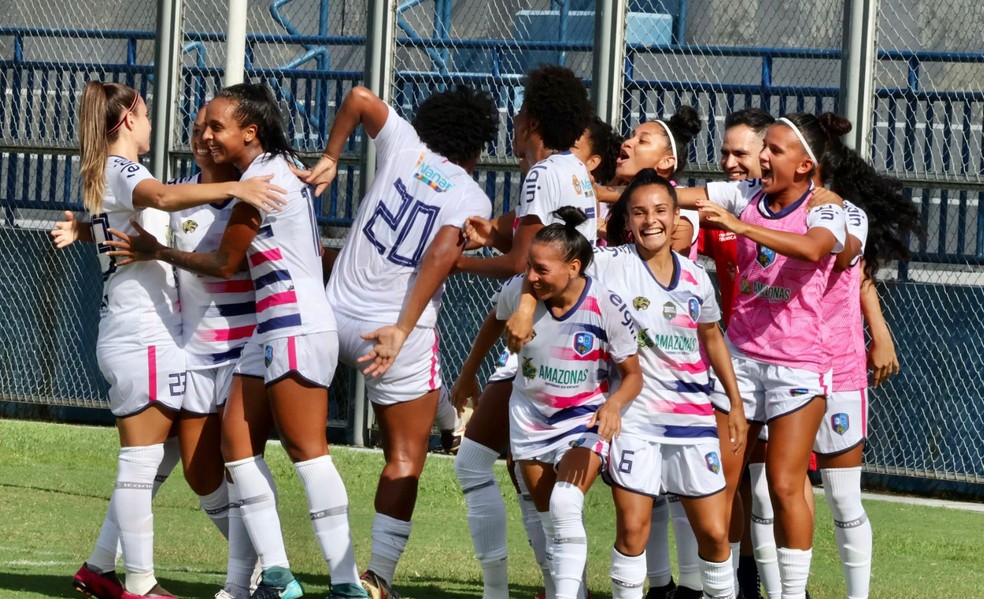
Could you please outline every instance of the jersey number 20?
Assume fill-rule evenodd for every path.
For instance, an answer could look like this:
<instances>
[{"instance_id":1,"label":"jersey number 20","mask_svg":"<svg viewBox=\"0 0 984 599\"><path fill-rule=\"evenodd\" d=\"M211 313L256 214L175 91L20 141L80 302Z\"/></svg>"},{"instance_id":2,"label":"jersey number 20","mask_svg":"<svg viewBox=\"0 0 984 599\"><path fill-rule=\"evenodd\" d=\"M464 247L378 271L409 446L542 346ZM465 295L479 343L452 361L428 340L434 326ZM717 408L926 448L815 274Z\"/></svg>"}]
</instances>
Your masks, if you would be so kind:
<instances>
[{"instance_id":1,"label":"jersey number 20","mask_svg":"<svg viewBox=\"0 0 984 599\"><path fill-rule=\"evenodd\" d=\"M415 267L422 256L440 210L439 207L428 205L416 200L407 190L401 179L397 179L393 184L400 197L400 203L394 215L380 200L363 230L369 241L388 261L401 266ZM392 235L396 232L396 237L389 248L380 239Z\"/></svg>"}]
</instances>

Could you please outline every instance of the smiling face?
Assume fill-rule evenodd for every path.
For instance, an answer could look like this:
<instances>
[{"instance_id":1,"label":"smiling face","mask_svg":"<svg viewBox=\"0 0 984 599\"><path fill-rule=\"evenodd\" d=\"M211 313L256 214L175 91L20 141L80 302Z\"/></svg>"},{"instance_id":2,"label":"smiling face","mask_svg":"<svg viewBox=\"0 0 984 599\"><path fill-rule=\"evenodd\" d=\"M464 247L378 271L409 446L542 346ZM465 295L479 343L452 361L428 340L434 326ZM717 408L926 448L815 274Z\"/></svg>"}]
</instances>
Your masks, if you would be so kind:
<instances>
[{"instance_id":1,"label":"smiling face","mask_svg":"<svg viewBox=\"0 0 984 599\"><path fill-rule=\"evenodd\" d=\"M734 181L761 177L761 169L759 161L759 155L763 147L763 137L750 127L746 125L736 125L726 130L721 148L720 167L730 180Z\"/></svg>"},{"instance_id":2,"label":"smiling face","mask_svg":"<svg viewBox=\"0 0 984 599\"><path fill-rule=\"evenodd\" d=\"M661 251L667 251L671 248L673 232L679 219L679 212L666 188L660 185L645 185L634 190L627 207L626 229L630 232L637 247L649 254L655 254Z\"/></svg>"},{"instance_id":3,"label":"smiling face","mask_svg":"<svg viewBox=\"0 0 984 599\"><path fill-rule=\"evenodd\" d=\"M770 126L767 131L764 142L764 146L759 155L763 191L771 195L778 194L790 188L796 181L807 178L814 165L797 136L786 124L777 123Z\"/></svg>"},{"instance_id":4,"label":"smiling face","mask_svg":"<svg viewBox=\"0 0 984 599\"><path fill-rule=\"evenodd\" d=\"M654 122L647 122L639 125L634 131L632 136L624 141L621 147L620 155L616 163L616 177L628 181L644 168L654 168L662 176L667 177L671 176L675 167L675 162L667 135L662 126Z\"/></svg>"},{"instance_id":5,"label":"smiling face","mask_svg":"<svg viewBox=\"0 0 984 599\"><path fill-rule=\"evenodd\" d=\"M193 124L191 140L191 147L194 159L199 168L203 170L207 169L215 164L211 155L208 145L204 139L204 134L206 127L206 108L204 105L198 112Z\"/></svg>"},{"instance_id":6,"label":"smiling face","mask_svg":"<svg viewBox=\"0 0 984 599\"><path fill-rule=\"evenodd\" d=\"M256 125L241 126L235 116L237 104L234 100L227 98L216 98L207 105L205 117L205 128L201 139L206 143L213 160L218 164L233 164L243 172L253 157L247 152L248 148L256 144Z\"/></svg>"},{"instance_id":7,"label":"smiling face","mask_svg":"<svg viewBox=\"0 0 984 599\"><path fill-rule=\"evenodd\" d=\"M538 299L545 302L561 297L575 279L579 278L580 260L576 259L568 262L563 259L562 251L557 243L534 241L529 249L527 278L531 285L534 293Z\"/></svg>"}]
</instances>

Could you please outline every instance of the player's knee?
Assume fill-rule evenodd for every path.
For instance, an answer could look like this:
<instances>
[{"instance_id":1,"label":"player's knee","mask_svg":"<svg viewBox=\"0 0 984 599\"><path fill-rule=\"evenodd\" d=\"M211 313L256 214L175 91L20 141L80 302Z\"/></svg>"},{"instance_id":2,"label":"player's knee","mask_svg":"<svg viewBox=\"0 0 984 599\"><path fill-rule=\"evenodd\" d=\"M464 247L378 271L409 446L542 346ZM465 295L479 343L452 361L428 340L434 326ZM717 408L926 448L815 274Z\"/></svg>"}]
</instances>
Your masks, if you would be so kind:
<instances>
[{"instance_id":1,"label":"player's knee","mask_svg":"<svg viewBox=\"0 0 984 599\"><path fill-rule=\"evenodd\" d=\"M552 491L549 505L551 516L557 528L571 522L580 522L582 518L584 495L578 487L569 483L560 482L555 485Z\"/></svg>"},{"instance_id":2,"label":"player's knee","mask_svg":"<svg viewBox=\"0 0 984 599\"><path fill-rule=\"evenodd\" d=\"M787 506L799 501L803 501L803 481L798 477L793 477L770 473L768 487L770 496L777 505L783 506Z\"/></svg>"},{"instance_id":3,"label":"player's knee","mask_svg":"<svg viewBox=\"0 0 984 599\"><path fill-rule=\"evenodd\" d=\"M618 523L616 534L616 545L621 553L628 555L636 555L645 550L650 532L650 530L643 518L622 518Z\"/></svg>"},{"instance_id":4,"label":"player's knee","mask_svg":"<svg viewBox=\"0 0 984 599\"><path fill-rule=\"evenodd\" d=\"M722 550L730 548L728 536L729 527L727 521L723 518L715 517L713 518L703 518L694 523L693 528L695 536L697 539L701 555L719 554Z\"/></svg>"}]
</instances>

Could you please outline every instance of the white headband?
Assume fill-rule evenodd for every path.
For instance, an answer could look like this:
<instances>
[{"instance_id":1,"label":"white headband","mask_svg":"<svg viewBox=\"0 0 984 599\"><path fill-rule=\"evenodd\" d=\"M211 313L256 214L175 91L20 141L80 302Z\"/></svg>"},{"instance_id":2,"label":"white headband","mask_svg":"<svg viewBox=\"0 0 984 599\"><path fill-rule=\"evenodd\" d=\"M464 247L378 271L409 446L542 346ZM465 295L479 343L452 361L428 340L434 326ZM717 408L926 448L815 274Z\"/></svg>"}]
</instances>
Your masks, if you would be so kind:
<instances>
[{"instance_id":1,"label":"white headband","mask_svg":"<svg viewBox=\"0 0 984 599\"><path fill-rule=\"evenodd\" d=\"M668 137L670 145L671 152L676 164L678 162L678 158L676 145L674 137L668 125L664 121L660 120L654 121L659 124L665 131Z\"/></svg>"},{"instance_id":2,"label":"white headband","mask_svg":"<svg viewBox=\"0 0 984 599\"><path fill-rule=\"evenodd\" d=\"M781 117L776 121L787 125L795 134L803 146L810 159L812 160L815 166L819 166L819 163L809 144L800 130L795 124L785 117Z\"/></svg>"}]
</instances>

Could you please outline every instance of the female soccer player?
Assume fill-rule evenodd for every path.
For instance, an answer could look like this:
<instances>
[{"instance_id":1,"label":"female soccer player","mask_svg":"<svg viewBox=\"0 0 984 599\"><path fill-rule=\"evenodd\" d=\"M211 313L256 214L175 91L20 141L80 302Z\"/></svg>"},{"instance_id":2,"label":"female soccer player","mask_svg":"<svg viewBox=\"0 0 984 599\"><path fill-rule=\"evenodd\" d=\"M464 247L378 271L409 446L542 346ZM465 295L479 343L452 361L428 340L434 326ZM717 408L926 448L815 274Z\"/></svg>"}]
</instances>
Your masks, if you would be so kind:
<instances>
[{"instance_id":1,"label":"female soccer player","mask_svg":"<svg viewBox=\"0 0 984 599\"><path fill-rule=\"evenodd\" d=\"M527 279L536 301L533 316L533 338L519 351L520 371L515 379L510 404L510 448L541 517L548 544L547 554L557 599L576 599L588 553L582 517L584 496L597 476L607 453L607 442L620 433L620 413L643 387L637 352L636 332L625 302L594 280L582 274L593 258L592 246L575 228L585 217L582 211L567 206L556 213L565 223L554 223L538 231L530 248ZM518 276L505 284L497 301L497 318L501 327L518 306L524 281ZM618 389L609 394L609 372L611 363L617 364L622 379Z\"/></svg>"},{"instance_id":2,"label":"female soccer player","mask_svg":"<svg viewBox=\"0 0 984 599\"><path fill-rule=\"evenodd\" d=\"M153 532L151 498L154 481L164 457L164 445L184 396L186 377L185 355L179 346L181 320L172 268L159 262L146 262L132 268L119 269L108 244L110 227L133 232L130 220L135 219L164 236L168 217L145 207L173 211L239 196L264 209L278 206L282 189L269 183L269 177L246 183L240 182L165 186L138 163L139 156L149 151L150 125L145 102L134 89L119 84L91 81L85 85L80 106L80 151L84 201L92 223L92 237L97 244L104 284L97 349L98 366L110 384L110 407L117 420L121 444L116 485L100 539L90 557L74 577L74 585L81 591L100 598L151 596L171 597L157 582L153 567ZM114 577L118 537L124 553L125 587Z\"/></svg>"},{"instance_id":3,"label":"female soccer player","mask_svg":"<svg viewBox=\"0 0 984 599\"><path fill-rule=\"evenodd\" d=\"M591 109L585 86L570 69L554 66L543 66L529 72L524 79L524 102L514 120L515 128L513 151L522 164L533 165L526 176L513 218L498 219L512 224L501 231L492 228L490 221L470 219L465 231L471 240L481 245L493 245L504 254L491 258L463 256L456 265L457 270L502 279L526 271L530 244L535 234L546 225L559 221L554 212L563 205L577 206L588 216L577 228L592 245L597 236L596 205L590 173L578 157L570 150L586 130L591 118ZM505 599L508 595L508 573L506 555L505 506L493 473L494 460L507 448L508 403L517 367L515 356L507 356L502 365L490 378L467 427L455 461L455 469L468 505L469 528L483 572L484 599ZM494 313L489 313L459 377L471 385L463 397L478 395L475 374L497 337ZM542 527L527 501L524 521L533 538L533 545L546 580L550 577L537 536Z\"/></svg>"},{"instance_id":4,"label":"female soccer player","mask_svg":"<svg viewBox=\"0 0 984 599\"><path fill-rule=\"evenodd\" d=\"M237 363L236 372L254 380L234 385L223 420L223 450L227 469L239 493L243 520L263 567L262 579L252 597L289 599L303 596L302 588L289 569L271 480L262 458L262 445L270 431L271 417L306 492L315 534L332 575L331 598L367 597L359 582L347 516L348 501L345 487L329 455L326 437L328 388L334 375L338 344L334 316L322 288L321 246L308 187L291 173L289 160L293 157L276 101L267 86L242 84L221 90L207 107L205 139L216 162L232 164L243 173L243 181L268 175L285 188L290 200L282 213L263 215L244 203L235 204L218 249L212 252L186 252L166 247L140 229L135 237L121 234L116 255L129 259L156 259L205 275L229 279L246 261L255 291L256 330ZM261 375L266 392L258 383Z\"/></svg>"},{"instance_id":5,"label":"female soccer player","mask_svg":"<svg viewBox=\"0 0 984 599\"><path fill-rule=\"evenodd\" d=\"M371 561L361 580L374 599L395 597L390 586L409 537L419 478L423 468L441 384L436 323L445 280L465 246L460 230L469 216L489 217L492 204L470 175L484 147L493 139L498 128L498 113L488 95L463 87L430 96L418 109L412 125L364 87L357 87L346 96L334 124L323 156L312 171L300 174L320 192L333 180L344 143L359 124L373 140L379 155L379 168L333 268L326 292L339 320L341 360L351 365L368 360L366 387L380 429L386 462L376 492Z\"/></svg>"},{"instance_id":6,"label":"female soccer player","mask_svg":"<svg viewBox=\"0 0 984 599\"><path fill-rule=\"evenodd\" d=\"M768 129L760 157L763 179L734 183L710 183L706 189L682 190L681 204L700 207L702 217L739 235L739 293L727 334L731 347L739 388L746 403L746 415L753 423L770 425L770 441L765 462L776 519L777 550L784 599L799 599L804 596L811 558L813 525L803 491L806 465L824 410L824 399L830 392L831 359L821 305L836 253L843 250L845 227L843 208L827 203L808 212L805 206L814 189L812 178L833 135L815 116L799 113L780 119ZM752 426L752 435L758 435L758 426Z\"/></svg>"}]
</instances>

